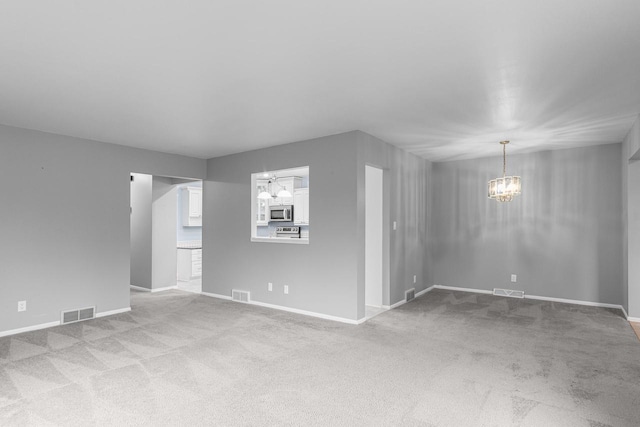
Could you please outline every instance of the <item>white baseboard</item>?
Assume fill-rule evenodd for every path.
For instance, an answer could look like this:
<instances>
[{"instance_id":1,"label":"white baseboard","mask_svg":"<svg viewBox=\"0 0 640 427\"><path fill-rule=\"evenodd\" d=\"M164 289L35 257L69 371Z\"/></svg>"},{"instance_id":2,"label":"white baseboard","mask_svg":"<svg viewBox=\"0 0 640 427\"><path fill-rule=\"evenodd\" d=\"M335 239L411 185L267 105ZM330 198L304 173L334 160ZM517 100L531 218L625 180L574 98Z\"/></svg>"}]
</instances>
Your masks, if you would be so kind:
<instances>
[{"instance_id":1,"label":"white baseboard","mask_svg":"<svg viewBox=\"0 0 640 427\"><path fill-rule=\"evenodd\" d=\"M625 317L628 321L630 319L627 314L622 305L606 303L602 303L578 300L550 297L531 295L525 293L524 298L529 299L563 303L590 306L618 309L622 311ZM433 288L451 290L494 295L492 291L469 288L455 287L440 285L434 285Z\"/></svg>"},{"instance_id":2,"label":"white baseboard","mask_svg":"<svg viewBox=\"0 0 640 427\"><path fill-rule=\"evenodd\" d=\"M98 313L97 312L95 318L99 318L112 315L123 313L131 311L131 307L127 307L125 308L112 310Z\"/></svg>"},{"instance_id":3,"label":"white baseboard","mask_svg":"<svg viewBox=\"0 0 640 427\"><path fill-rule=\"evenodd\" d=\"M16 329L4 331L0 331L0 337L8 336L22 333L27 332L59 326L62 323L59 321L53 321L55 322L50 322Z\"/></svg>"},{"instance_id":4,"label":"white baseboard","mask_svg":"<svg viewBox=\"0 0 640 427\"><path fill-rule=\"evenodd\" d=\"M609 308L619 309L624 311L621 305L605 303L592 302L588 301L568 299L560 298L539 296L533 295L529 295L525 293L524 299L530 299L555 302L580 305L600 307Z\"/></svg>"},{"instance_id":5,"label":"white baseboard","mask_svg":"<svg viewBox=\"0 0 640 427\"><path fill-rule=\"evenodd\" d=\"M388 309L387 310L396 308L406 303L408 301L402 300L388 306L383 305L382 308ZM417 298L429 292L435 288L435 285L420 291L415 294L415 298Z\"/></svg>"},{"instance_id":6,"label":"white baseboard","mask_svg":"<svg viewBox=\"0 0 640 427\"><path fill-rule=\"evenodd\" d=\"M365 322L367 318L355 320L292 308L256 301L250 301L248 304L260 306L319 318L357 325ZM586 301L529 295L525 294L525 298L539 300L590 306L620 309L627 320L635 322L640 322L640 318L629 317L623 307L620 305L605 303L599 303ZM468 288L447 286L443 285L433 285L425 289L416 293L415 297L417 298L435 289L441 289L484 294L493 295L493 291ZM232 300L232 297L223 295L204 292L200 294L207 296L227 300ZM389 306L383 305L382 308L388 310L398 307L406 303L403 299Z\"/></svg>"},{"instance_id":7,"label":"white baseboard","mask_svg":"<svg viewBox=\"0 0 640 427\"><path fill-rule=\"evenodd\" d=\"M4 331L0 331L0 337L8 336L28 332L49 328L58 326L62 325L60 321L56 321L50 322L16 329ZM129 307L121 309L114 310L98 313L96 313L96 318L117 314L130 311L132 309Z\"/></svg>"},{"instance_id":8,"label":"white baseboard","mask_svg":"<svg viewBox=\"0 0 640 427\"><path fill-rule=\"evenodd\" d=\"M640 323L640 317L633 317L629 316L624 308L624 307L621 306L621 308L624 314L627 321L636 323Z\"/></svg>"},{"instance_id":9,"label":"white baseboard","mask_svg":"<svg viewBox=\"0 0 640 427\"><path fill-rule=\"evenodd\" d=\"M253 305L285 311L328 320L351 324L361 324L366 319L355 320L319 313L272 304L251 300L249 302L243 304ZM207 296L227 300L232 300L232 297L211 293L203 292L200 294Z\"/></svg>"},{"instance_id":10,"label":"white baseboard","mask_svg":"<svg viewBox=\"0 0 640 427\"><path fill-rule=\"evenodd\" d=\"M335 321L343 323L354 324L358 324L363 322L363 319L359 320L355 320L314 312L282 306L256 301L250 301L249 304L270 308L314 317Z\"/></svg>"},{"instance_id":11,"label":"white baseboard","mask_svg":"<svg viewBox=\"0 0 640 427\"><path fill-rule=\"evenodd\" d=\"M441 285L434 285L432 288L458 291L475 293L488 294L493 294L493 291L488 290L484 290L469 288L460 287L456 287Z\"/></svg>"},{"instance_id":12,"label":"white baseboard","mask_svg":"<svg viewBox=\"0 0 640 427\"><path fill-rule=\"evenodd\" d=\"M175 286L171 286L159 288L155 288L151 289L151 291L152 293L161 292L174 289L177 289L177 285L173 285Z\"/></svg>"},{"instance_id":13,"label":"white baseboard","mask_svg":"<svg viewBox=\"0 0 640 427\"><path fill-rule=\"evenodd\" d=\"M202 295L215 298L227 300L231 300L233 299L229 296L205 292L201 292L201 296Z\"/></svg>"},{"instance_id":14,"label":"white baseboard","mask_svg":"<svg viewBox=\"0 0 640 427\"><path fill-rule=\"evenodd\" d=\"M131 286L129 287L139 291L145 292L149 292L153 293L165 291L173 289L177 289L177 285L159 288L155 288L151 289L137 286L133 285L129 285Z\"/></svg>"},{"instance_id":15,"label":"white baseboard","mask_svg":"<svg viewBox=\"0 0 640 427\"><path fill-rule=\"evenodd\" d=\"M433 285L415 294L415 296L416 298L421 296L435 289L435 285Z\"/></svg>"},{"instance_id":16,"label":"white baseboard","mask_svg":"<svg viewBox=\"0 0 640 427\"><path fill-rule=\"evenodd\" d=\"M406 303L406 301L402 300L401 300L389 306L384 305L381 307L388 310L396 308Z\"/></svg>"}]
</instances>

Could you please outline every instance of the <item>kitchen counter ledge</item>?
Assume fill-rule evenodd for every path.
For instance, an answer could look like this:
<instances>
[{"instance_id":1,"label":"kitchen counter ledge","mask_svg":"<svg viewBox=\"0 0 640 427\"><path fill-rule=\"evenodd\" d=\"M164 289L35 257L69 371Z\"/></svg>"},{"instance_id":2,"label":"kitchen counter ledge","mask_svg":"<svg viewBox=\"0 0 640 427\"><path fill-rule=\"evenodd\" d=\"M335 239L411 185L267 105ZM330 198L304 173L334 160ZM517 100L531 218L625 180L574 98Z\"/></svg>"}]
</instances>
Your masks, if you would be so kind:
<instances>
[{"instance_id":1,"label":"kitchen counter ledge","mask_svg":"<svg viewBox=\"0 0 640 427\"><path fill-rule=\"evenodd\" d=\"M309 245L309 238L300 238L274 237L252 237L250 242L271 243L298 244Z\"/></svg>"}]
</instances>

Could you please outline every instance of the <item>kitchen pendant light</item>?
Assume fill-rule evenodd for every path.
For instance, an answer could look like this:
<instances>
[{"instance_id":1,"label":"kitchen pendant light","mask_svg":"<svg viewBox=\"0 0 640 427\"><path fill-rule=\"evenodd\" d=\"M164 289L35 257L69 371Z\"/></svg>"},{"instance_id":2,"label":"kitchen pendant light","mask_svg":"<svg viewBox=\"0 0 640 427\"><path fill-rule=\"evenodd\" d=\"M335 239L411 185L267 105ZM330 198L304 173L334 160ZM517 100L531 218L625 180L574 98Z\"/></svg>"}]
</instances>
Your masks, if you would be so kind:
<instances>
[{"instance_id":1,"label":"kitchen pendant light","mask_svg":"<svg viewBox=\"0 0 640 427\"><path fill-rule=\"evenodd\" d=\"M271 192L272 182L274 182L276 178L275 173L274 175L270 177L266 172L264 175L265 178L269 177L265 190L260 192L257 196L258 199L265 200L275 198L275 195L272 195Z\"/></svg>"},{"instance_id":2,"label":"kitchen pendant light","mask_svg":"<svg viewBox=\"0 0 640 427\"><path fill-rule=\"evenodd\" d=\"M490 199L494 199L501 202L511 202L516 196L521 194L521 180L520 176L506 176L506 146L510 141L501 141L500 143L503 147L503 176L489 181L488 184L488 196Z\"/></svg>"},{"instance_id":3,"label":"kitchen pendant light","mask_svg":"<svg viewBox=\"0 0 640 427\"><path fill-rule=\"evenodd\" d=\"M292 197L291 193L284 188L277 193L277 197L280 198L288 198Z\"/></svg>"},{"instance_id":4,"label":"kitchen pendant light","mask_svg":"<svg viewBox=\"0 0 640 427\"><path fill-rule=\"evenodd\" d=\"M292 194L284 187L280 186L277 182L277 177L274 173L269 179L267 185L267 190L263 191L258 194L257 198L263 200L281 198L291 198ZM272 190L272 184L276 185L281 188L276 195L275 190Z\"/></svg>"}]
</instances>

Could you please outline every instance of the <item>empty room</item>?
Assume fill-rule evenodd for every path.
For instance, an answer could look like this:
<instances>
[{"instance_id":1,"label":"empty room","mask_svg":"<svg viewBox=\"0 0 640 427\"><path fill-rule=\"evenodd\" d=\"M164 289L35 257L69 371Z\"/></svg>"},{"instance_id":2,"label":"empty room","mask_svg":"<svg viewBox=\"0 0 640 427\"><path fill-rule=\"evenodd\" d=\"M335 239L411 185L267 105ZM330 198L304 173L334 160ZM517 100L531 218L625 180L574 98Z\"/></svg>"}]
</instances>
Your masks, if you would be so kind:
<instances>
[{"instance_id":1,"label":"empty room","mask_svg":"<svg viewBox=\"0 0 640 427\"><path fill-rule=\"evenodd\" d=\"M640 418L640 4L637 0L409 1L95 1L3 1L0 22L0 171L3 186L0 216L0 426L214 425L219 426L639 426Z\"/></svg>"}]
</instances>

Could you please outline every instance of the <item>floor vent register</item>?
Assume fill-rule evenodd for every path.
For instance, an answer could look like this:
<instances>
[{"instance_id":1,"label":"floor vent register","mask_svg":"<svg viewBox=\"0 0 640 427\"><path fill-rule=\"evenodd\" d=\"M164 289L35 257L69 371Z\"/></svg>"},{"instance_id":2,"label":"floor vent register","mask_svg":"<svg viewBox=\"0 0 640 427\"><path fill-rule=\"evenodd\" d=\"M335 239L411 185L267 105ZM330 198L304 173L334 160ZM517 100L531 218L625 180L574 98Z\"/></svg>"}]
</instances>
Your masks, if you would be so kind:
<instances>
[{"instance_id":1,"label":"floor vent register","mask_svg":"<svg viewBox=\"0 0 640 427\"><path fill-rule=\"evenodd\" d=\"M238 290L232 290L232 300L234 301L248 303L250 300L250 294L248 291Z\"/></svg>"},{"instance_id":2,"label":"floor vent register","mask_svg":"<svg viewBox=\"0 0 640 427\"><path fill-rule=\"evenodd\" d=\"M64 324L72 323L76 322L95 318L95 307L89 307L87 308L70 310L61 312L61 323Z\"/></svg>"},{"instance_id":3,"label":"floor vent register","mask_svg":"<svg viewBox=\"0 0 640 427\"><path fill-rule=\"evenodd\" d=\"M518 290L502 289L498 288L494 288L493 293L493 295L498 296L502 296L516 298L524 298L525 294L524 295L524 291Z\"/></svg>"},{"instance_id":4,"label":"floor vent register","mask_svg":"<svg viewBox=\"0 0 640 427\"><path fill-rule=\"evenodd\" d=\"M411 289L406 291L405 294L405 298L406 302L413 300L415 297L415 289L413 288Z\"/></svg>"}]
</instances>

